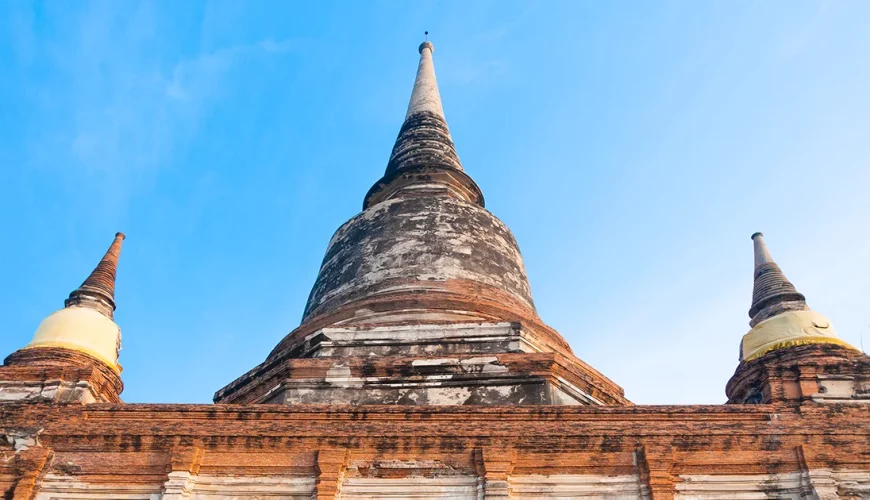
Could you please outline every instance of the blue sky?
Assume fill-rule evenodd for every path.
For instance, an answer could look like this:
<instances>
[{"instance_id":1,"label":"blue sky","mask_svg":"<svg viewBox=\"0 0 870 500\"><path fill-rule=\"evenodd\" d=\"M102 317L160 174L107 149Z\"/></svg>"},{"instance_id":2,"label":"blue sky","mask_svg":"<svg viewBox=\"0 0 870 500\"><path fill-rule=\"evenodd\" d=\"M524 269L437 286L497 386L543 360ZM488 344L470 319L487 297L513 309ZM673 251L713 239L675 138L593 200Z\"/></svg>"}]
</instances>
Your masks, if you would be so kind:
<instances>
[{"instance_id":1,"label":"blue sky","mask_svg":"<svg viewBox=\"0 0 870 500\"><path fill-rule=\"evenodd\" d=\"M283 336L297 326L328 241L338 226L359 211L365 191L381 176L408 103L423 30L430 30L445 112L463 164L486 194L487 207L510 226L521 245L539 314L569 341L577 355L617 382L637 404L724 402L724 386L737 364L738 344L746 331L752 282L751 233L762 230L775 259L815 309L829 316L842 339L870 344L870 38L870 1L468 2L88 2L73 2L0 2L0 256L3 356L28 343L38 324L91 272L118 229L128 233L119 267L116 320L123 330L124 399L131 402L209 402L214 392L261 361Z\"/></svg>"}]
</instances>

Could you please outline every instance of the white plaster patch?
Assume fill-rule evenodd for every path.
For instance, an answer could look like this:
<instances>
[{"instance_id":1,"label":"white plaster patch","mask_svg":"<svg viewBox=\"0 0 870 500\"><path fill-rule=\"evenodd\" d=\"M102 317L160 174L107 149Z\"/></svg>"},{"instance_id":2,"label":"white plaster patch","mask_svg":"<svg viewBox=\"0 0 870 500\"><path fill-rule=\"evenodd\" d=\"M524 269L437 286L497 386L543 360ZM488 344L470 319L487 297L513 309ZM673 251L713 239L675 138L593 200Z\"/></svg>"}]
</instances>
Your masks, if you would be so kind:
<instances>
[{"instance_id":1,"label":"white plaster patch","mask_svg":"<svg viewBox=\"0 0 870 500\"><path fill-rule=\"evenodd\" d=\"M347 378L351 377L352 373L350 368L346 365L339 363L334 363L327 371L326 376L328 379L333 378Z\"/></svg>"},{"instance_id":2,"label":"white plaster patch","mask_svg":"<svg viewBox=\"0 0 870 500\"><path fill-rule=\"evenodd\" d=\"M831 472L831 479L837 487L836 492L846 497L866 499L870 499L870 473L865 471L851 470L841 470Z\"/></svg>"},{"instance_id":3,"label":"white plaster patch","mask_svg":"<svg viewBox=\"0 0 870 500\"><path fill-rule=\"evenodd\" d=\"M15 452L24 451L35 446L39 446L38 437L43 429L34 430L30 429L6 429L5 439L11 444Z\"/></svg>"},{"instance_id":4,"label":"white plaster patch","mask_svg":"<svg viewBox=\"0 0 870 500\"><path fill-rule=\"evenodd\" d=\"M411 499L478 500L478 478L474 476L450 476L431 478L416 477L404 478L347 478L343 484L338 498L360 500L388 499L397 500Z\"/></svg>"},{"instance_id":5,"label":"white plaster patch","mask_svg":"<svg viewBox=\"0 0 870 500\"><path fill-rule=\"evenodd\" d=\"M584 391L581 390L577 387L561 377L557 377L558 384L555 388L566 395L569 401L582 401L592 405L604 405L604 403Z\"/></svg>"},{"instance_id":6,"label":"white plaster patch","mask_svg":"<svg viewBox=\"0 0 870 500\"><path fill-rule=\"evenodd\" d=\"M761 500L774 498L781 500L799 500L813 494L812 487L801 472L792 473L756 475L680 475L681 482L677 483L675 500Z\"/></svg>"},{"instance_id":7,"label":"white plaster patch","mask_svg":"<svg viewBox=\"0 0 870 500\"><path fill-rule=\"evenodd\" d=\"M49 380L38 383L32 382L0 382L0 402L7 401L53 401L59 397L65 402L76 402L87 404L97 401L90 384L84 381L76 382L70 382L58 380Z\"/></svg>"},{"instance_id":8,"label":"white plaster patch","mask_svg":"<svg viewBox=\"0 0 870 500\"><path fill-rule=\"evenodd\" d=\"M813 399L820 402L861 402L866 403L870 402L870 396L863 398L855 398L859 391L856 391L856 384L854 378L844 378L828 376L820 376L818 381L819 383L819 393L813 395Z\"/></svg>"},{"instance_id":9,"label":"white plaster patch","mask_svg":"<svg viewBox=\"0 0 870 500\"><path fill-rule=\"evenodd\" d=\"M472 393L471 388L465 387L456 387L444 388L434 387L427 390L428 404L439 405L459 405L468 400Z\"/></svg>"},{"instance_id":10,"label":"white plaster patch","mask_svg":"<svg viewBox=\"0 0 870 500\"><path fill-rule=\"evenodd\" d=\"M466 365L481 364L494 363L498 363L498 358L494 356L488 356L486 357L480 357L468 358L461 361L461 364Z\"/></svg>"},{"instance_id":11,"label":"white plaster patch","mask_svg":"<svg viewBox=\"0 0 870 500\"><path fill-rule=\"evenodd\" d=\"M32 386L21 384L0 384L0 401L12 401L34 399L38 397L42 394L43 387L37 386Z\"/></svg>"},{"instance_id":12,"label":"white plaster patch","mask_svg":"<svg viewBox=\"0 0 870 500\"><path fill-rule=\"evenodd\" d=\"M505 373L509 371L508 367L501 365L491 364L487 364L482 366L481 373L488 373L492 374L497 373Z\"/></svg>"},{"instance_id":13,"label":"white plaster patch","mask_svg":"<svg viewBox=\"0 0 870 500\"><path fill-rule=\"evenodd\" d=\"M315 477L274 476L209 476L199 475L196 479L191 500L228 500L293 499L310 499L315 491Z\"/></svg>"},{"instance_id":14,"label":"white plaster patch","mask_svg":"<svg viewBox=\"0 0 870 500\"><path fill-rule=\"evenodd\" d=\"M357 377L353 377L351 369L347 366L340 363L334 363L331 368L327 370L326 376L324 380L331 385L346 388L359 387L363 385L364 380Z\"/></svg>"},{"instance_id":15,"label":"white plaster patch","mask_svg":"<svg viewBox=\"0 0 870 500\"><path fill-rule=\"evenodd\" d=\"M34 500L160 500L162 496L163 483L141 484L107 483L95 483L80 481L65 475L47 473L39 483L39 491Z\"/></svg>"},{"instance_id":16,"label":"white plaster patch","mask_svg":"<svg viewBox=\"0 0 870 500\"><path fill-rule=\"evenodd\" d=\"M523 476L511 476L508 481L511 494L510 498L531 499L567 499L582 498L616 500L637 500L644 499L643 488L637 475L610 476L588 475L525 475Z\"/></svg>"},{"instance_id":17,"label":"white plaster patch","mask_svg":"<svg viewBox=\"0 0 870 500\"><path fill-rule=\"evenodd\" d=\"M418 359L412 361L411 365L416 367L423 366L455 365L459 365L459 360L456 358L447 358L443 359Z\"/></svg>"}]
</instances>

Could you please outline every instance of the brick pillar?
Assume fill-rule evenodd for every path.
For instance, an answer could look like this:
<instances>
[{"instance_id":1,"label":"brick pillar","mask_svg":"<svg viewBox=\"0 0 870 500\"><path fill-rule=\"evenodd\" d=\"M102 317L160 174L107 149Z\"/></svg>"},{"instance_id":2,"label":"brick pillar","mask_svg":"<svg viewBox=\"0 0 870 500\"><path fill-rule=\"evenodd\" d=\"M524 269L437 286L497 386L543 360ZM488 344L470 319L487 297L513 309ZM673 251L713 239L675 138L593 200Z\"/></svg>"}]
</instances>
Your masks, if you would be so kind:
<instances>
[{"instance_id":1,"label":"brick pillar","mask_svg":"<svg viewBox=\"0 0 870 500\"><path fill-rule=\"evenodd\" d=\"M484 499L509 499L509 483L508 478L514 467L516 459L516 452L512 449L502 449L484 448L475 450L475 461L482 486Z\"/></svg>"},{"instance_id":2,"label":"brick pillar","mask_svg":"<svg viewBox=\"0 0 870 500\"><path fill-rule=\"evenodd\" d=\"M316 458L316 472L315 491L317 500L333 500L338 496L347 466L349 455L348 449L338 449L326 448L318 451Z\"/></svg>"},{"instance_id":3,"label":"brick pillar","mask_svg":"<svg viewBox=\"0 0 870 500\"><path fill-rule=\"evenodd\" d=\"M811 400L813 396L819 393L819 384L818 371L816 367L808 366L802 366L800 369L800 373L798 379L801 395L801 401Z\"/></svg>"},{"instance_id":4,"label":"brick pillar","mask_svg":"<svg viewBox=\"0 0 870 500\"><path fill-rule=\"evenodd\" d=\"M641 484L646 487L650 500L673 500L675 495L675 488L677 480L672 473L672 468L675 460L673 451L670 446L650 445L639 446L635 454Z\"/></svg>"},{"instance_id":5,"label":"brick pillar","mask_svg":"<svg viewBox=\"0 0 870 500\"><path fill-rule=\"evenodd\" d=\"M53 455L52 451L46 448L40 446L31 448L25 449L17 453L15 460L15 467L18 477L13 493L12 498L19 500L32 500L38 492L38 486L39 478L50 463Z\"/></svg>"},{"instance_id":6,"label":"brick pillar","mask_svg":"<svg viewBox=\"0 0 870 500\"><path fill-rule=\"evenodd\" d=\"M194 489L204 455L204 450L196 447L184 447L173 449L171 453L167 480L164 484L162 500L183 500L191 497Z\"/></svg>"},{"instance_id":7,"label":"brick pillar","mask_svg":"<svg viewBox=\"0 0 870 500\"><path fill-rule=\"evenodd\" d=\"M807 493L812 495L819 500L839 500L838 487L836 480L833 478L832 471L823 464L815 460L813 452L805 445L801 445L795 448L802 474L802 479Z\"/></svg>"}]
</instances>

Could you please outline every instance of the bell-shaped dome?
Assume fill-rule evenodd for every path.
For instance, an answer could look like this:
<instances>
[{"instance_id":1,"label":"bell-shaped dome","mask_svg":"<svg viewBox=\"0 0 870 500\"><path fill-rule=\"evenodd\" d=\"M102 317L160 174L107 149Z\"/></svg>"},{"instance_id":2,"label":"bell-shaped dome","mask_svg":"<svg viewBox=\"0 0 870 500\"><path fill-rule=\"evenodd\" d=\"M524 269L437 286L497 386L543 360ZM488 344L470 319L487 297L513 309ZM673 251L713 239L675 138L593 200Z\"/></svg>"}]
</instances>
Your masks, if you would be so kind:
<instances>
[{"instance_id":1,"label":"bell-shaped dome","mask_svg":"<svg viewBox=\"0 0 870 500\"><path fill-rule=\"evenodd\" d=\"M522 308L533 314L534 309L530 289L519 248L509 229L491 213L475 204L445 194L438 196L392 198L371 207L342 226L331 240L319 274L306 306L303 322L343 307L355 308L354 302L419 292L415 314L428 314L431 318L473 314L478 301L488 298ZM380 316L383 321L401 321L414 314L408 304L401 304L397 310L378 312L360 307L354 314L368 316L367 323ZM463 300L470 302L466 307L456 304Z\"/></svg>"}]
</instances>

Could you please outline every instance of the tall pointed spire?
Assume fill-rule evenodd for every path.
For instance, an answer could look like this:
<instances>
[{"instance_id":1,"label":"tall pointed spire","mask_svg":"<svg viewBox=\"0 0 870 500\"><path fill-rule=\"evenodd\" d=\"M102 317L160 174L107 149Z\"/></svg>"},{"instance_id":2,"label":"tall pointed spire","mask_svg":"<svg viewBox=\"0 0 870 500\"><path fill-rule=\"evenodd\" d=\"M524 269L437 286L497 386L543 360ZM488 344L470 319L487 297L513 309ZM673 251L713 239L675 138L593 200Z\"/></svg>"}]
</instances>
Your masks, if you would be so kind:
<instances>
[{"instance_id":1,"label":"tall pointed spire","mask_svg":"<svg viewBox=\"0 0 870 500\"><path fill-rule=\"evenodd\" d=\"M805 296L797 291L793 284L787 279L779 267L774 261L763 239L763 233L757 232L752 235L754 247L754 279L752 303L749 312L751 326L782 312L792 310L808 310Z\"/></svg>"},{"instance_id":2,"label":"tall pointed spire","mask_svg":"<svg viewBox=\"0 0 870 500\"><path fill-rule=\"evenodd\" d=\"M397 191L414 192L420 195L428 195L440 192L483 206L483 195L479 188L464 171L450 134L445 118L434 69L433 57L434 45L426 39L419 47L420 57L414 85L405 118L391 153L384 176L375 184L366 196L363 209L392 197Z\"/></svg>"},{"instance_id":3,"label":"tall pointed spire","mask_svg":"<svg viewBox=\"0 0 870 500\"><path fill-rule=\"evenodd\" d=\"M417 113L425 111L433 113L444 119L444 114L434 69L434 65L432 57L434 50L434 45L427 40L422 43L419 48L420 58L418 69L412 94L406 115L406 119Z\"/></svg>"},{"instance_id":4,"label":"tall pointed spire","mask_svg":"<svg viewBox=\"0 0 870 500\"><path fill-rule=\"evenodd\" d=\"M114 292L117 266L122 244L125 237L124 233L118 232L103 258L81 286L70 294L64 303L65 307L75 306L80 307L88 307L96 310L108 318L113 320L113 313L116 307L114 300Z\"/></svg>"},{"instance_id":5,"label":"tall pointed spire","mask_svg":"<svg viewBox=\"0 0 870 500\"><path fill-rule=\"evenodd\" d=\"M405 119L391 154L386 171L387 174L401 170L417 167L438 167L462 170L462 166L451 138L445 118L435 74L432 56L435 47L430 41L424 41L419 48L420 58L414 86Z\"/></svg>"}]
</instances>

